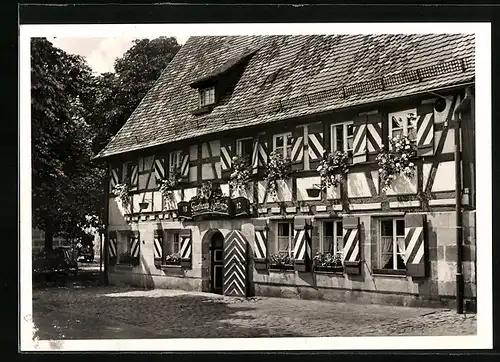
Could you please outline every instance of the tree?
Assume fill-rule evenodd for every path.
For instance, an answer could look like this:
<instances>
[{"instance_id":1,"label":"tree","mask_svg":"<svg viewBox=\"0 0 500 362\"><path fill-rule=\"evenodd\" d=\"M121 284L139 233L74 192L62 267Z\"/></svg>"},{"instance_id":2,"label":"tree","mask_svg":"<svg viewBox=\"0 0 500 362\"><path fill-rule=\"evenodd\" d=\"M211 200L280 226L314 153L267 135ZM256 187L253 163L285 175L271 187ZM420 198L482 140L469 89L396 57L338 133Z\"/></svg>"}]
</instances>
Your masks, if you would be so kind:
<instances>
[{"instance_id":1,"label":"tree","mask_svg":"<svg viewBox=\"0 0 500 362\"><path fill-rule=\"evenodd\" d=\"M115 73L105 73L97 77L96 99L94 116L91 121L92 124L99 127L100 131L95 139L93 149L96 152L100 151L121 128L160 75L181 47L174 37L160 37L152 40L147 39L135 40L133 46L120 58L115 61Z\"/></svg>"},{"instance_id":2,"label":"tree","mask_svg":"<svg viewBox=\"0 0 500 362\"><path fill-rule=\"evenodd\" d=\"M87 224L86 215L97 213L99 195L94 192L103 186L97 185L103 176L91 166L93 131L85 121L85 117L91 108L93 100L93 78L90 69L83 58L66 53L60 49L53 47L51 43L44 38L33 38L31 42L31 83L32 145L32 186L33 226L45 231L45 249L51 249L54 236L63 233L68 237L77 235L81 227Z\"/></svg>"}]
</instances>

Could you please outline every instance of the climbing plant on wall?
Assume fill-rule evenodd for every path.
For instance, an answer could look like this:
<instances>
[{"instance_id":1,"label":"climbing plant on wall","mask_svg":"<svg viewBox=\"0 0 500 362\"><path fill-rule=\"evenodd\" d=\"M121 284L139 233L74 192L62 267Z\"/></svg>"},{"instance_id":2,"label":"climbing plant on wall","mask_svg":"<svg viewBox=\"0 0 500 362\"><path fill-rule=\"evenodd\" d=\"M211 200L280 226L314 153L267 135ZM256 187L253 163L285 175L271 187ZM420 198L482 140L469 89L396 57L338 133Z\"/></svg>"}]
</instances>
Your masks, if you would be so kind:
<instances>
[{"instance_id":1,"label":"climbing plant on wall","mask_svg":"<svg viewBox=\"0 0 500 362\"><path fill-rule=\"evenodd\" d=\"M282 180L286 180L290 177L292 170L291 163L291 159L283 157L282 151L272 151L269 156L269 161L267 165L267 170L265 178L267 182L268 186L268 191L275 200L277 196L278 181Z\"/></svg>"}]
</instances>

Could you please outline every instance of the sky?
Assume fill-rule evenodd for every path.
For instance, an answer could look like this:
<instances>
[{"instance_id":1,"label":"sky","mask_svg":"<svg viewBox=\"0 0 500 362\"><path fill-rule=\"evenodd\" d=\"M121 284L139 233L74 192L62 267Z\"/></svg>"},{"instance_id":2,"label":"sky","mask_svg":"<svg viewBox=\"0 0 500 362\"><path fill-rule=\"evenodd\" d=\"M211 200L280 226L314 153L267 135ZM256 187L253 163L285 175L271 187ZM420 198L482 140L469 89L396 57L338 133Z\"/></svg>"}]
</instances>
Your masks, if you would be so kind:
<instances>
[{"instance_id":1,"label":"sky","mask_svg":"<svg viewBox=\"0 0 500 362\"><path fill-rule=\"evenodd\" d=\"M48 40L52 42L54 46L64 50L68 53L81 55L85 58L95 73L114 72L113 66L115 59L121 56L133 45L133 41L139 37L122 36L120 37L98 37L80 38L48 37ZM189 36L176 36L178 44L184 44ZM153 36L148 39L156 38Z\"/></svg>"}]
</instances>

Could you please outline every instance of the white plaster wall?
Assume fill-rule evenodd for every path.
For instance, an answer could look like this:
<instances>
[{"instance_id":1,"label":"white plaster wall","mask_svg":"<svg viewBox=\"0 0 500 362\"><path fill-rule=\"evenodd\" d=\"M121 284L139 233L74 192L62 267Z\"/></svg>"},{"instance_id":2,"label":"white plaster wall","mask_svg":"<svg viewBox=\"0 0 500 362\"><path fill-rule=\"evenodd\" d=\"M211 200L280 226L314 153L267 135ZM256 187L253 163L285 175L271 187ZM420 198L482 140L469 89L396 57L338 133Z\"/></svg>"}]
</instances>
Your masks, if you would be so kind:
<instances>
[{"instance_id":1,"label":"white plaster wall","mask_svg":"<svg viewBox=\"0 0 500 362\"><path fill-rule=\"evenodd\" d=\"M369 188L365 173L363 172L356 173L349 173L347 177L347 183L348 197L368 197L372 196Z\"/></svg>"},{"instance_id":2,"label":"white plaster wall","mask_svg":"<svg viewBox=\"0 0 500 362\"><path fill-rule=\"evenodd\" d=\"M392 181L391 187L386 190L387 195L410 194L415 194L417 191L417 169L414 173L413 177L410 178L406 176L402 175L398 175L395 180Z\"/></svg>"},{"instance_id":3,"label":"white plaster wall","mask_svg":"<svg viewBox=\"0 0 500 362\"><path fill-rule=\"evenodd\" d=\"M455 161L448 161L446 162L440 162L438 166L432 187L432 192L447 191L455 191Z\"/></svg>"}]
</instances>

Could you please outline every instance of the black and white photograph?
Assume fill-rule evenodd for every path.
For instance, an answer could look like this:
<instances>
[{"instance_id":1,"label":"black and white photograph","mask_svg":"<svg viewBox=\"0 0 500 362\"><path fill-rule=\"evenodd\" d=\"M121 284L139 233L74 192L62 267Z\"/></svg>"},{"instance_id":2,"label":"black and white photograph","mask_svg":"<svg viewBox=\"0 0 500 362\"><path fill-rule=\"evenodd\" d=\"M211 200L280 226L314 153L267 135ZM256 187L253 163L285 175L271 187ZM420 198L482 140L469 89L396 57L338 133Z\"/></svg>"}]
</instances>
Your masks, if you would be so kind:
<instances>
[{"instance_id":1,"label":"black and white photograph","mask_svg":"<svg viewBox=\"0 0 500 362\"><path fill-rule=\"evenodd\" d=\"M21 27L20 99L21 175L21 345L27 351L128 350L187 351L191 350L376 349L488 348L492 347L491 266L491 162L490 25L476 23L265 24L29 25ZM366 337L385 337L383 343Z\"/></svg>"}]
</instances>

